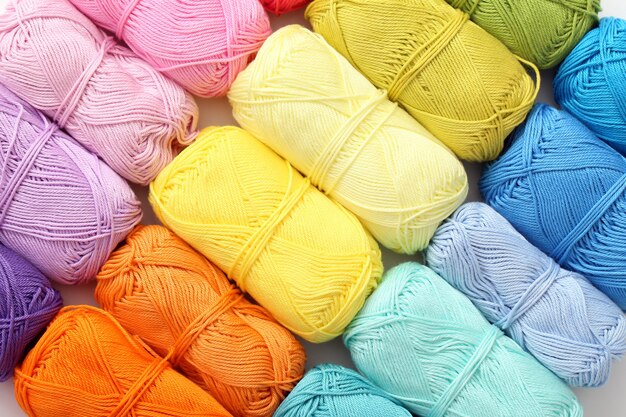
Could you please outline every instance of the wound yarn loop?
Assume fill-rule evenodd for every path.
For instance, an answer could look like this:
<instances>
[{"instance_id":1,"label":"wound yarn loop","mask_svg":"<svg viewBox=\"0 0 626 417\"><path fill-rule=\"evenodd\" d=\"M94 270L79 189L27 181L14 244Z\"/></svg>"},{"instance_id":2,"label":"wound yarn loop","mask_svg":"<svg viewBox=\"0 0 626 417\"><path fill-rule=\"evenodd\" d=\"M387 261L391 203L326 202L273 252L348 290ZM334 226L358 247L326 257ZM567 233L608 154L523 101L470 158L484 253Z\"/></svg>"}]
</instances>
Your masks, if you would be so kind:
<instances>
[{"instance_id":1,"label":"wound yarn loop","mask_svg":"<svg viewBox=\"0 0 626 417\"><path fill-rule=\"evenodd\" d=\"M489 321L502 329L521 346L536 357L541 363L572 386L600 386L609 379L613 359L621 358L626 350L626 319L620 309L581 275L560 268L556 262L531 244L491 207L481 203L466 203L438 229L426 253L426 259L430 267L470 299Z\"/></svg>"},{"instance_id":2,"label":"wound yarn loop","mask_svg":"<svg viewBox=\"0 0 626 417\"><path fill-rule=\"evenodd\" d=\"M436 404L428 413L426 417L444 417L451 406L465 388L468 383L479 370L486 358L491 354L497 340L503 333L495 326L490 327L463 369L443 393Z\"/></svg>"},{"instance_id":3,"label":"wound yarn loop","mask_svg":"<svg viewBox=\"0 0 626 417\"><path fill-rule=\"evenodd\" d=\"M416 263L405 263L390 269L344 334L344 341L357 368L370 380L406 406L412 413L429 417L448 417L460 415L471 417L499 417L509 415L520 417L582 417L582 408L565 384L494 326L489 324L467 297L453 288L431 270Z\"/></svg>"},{"instance_id":4,"label":"wound yarn loop","mask_svg":"<svg viewBox=\"0 0 626 417\"><path fill-rule=\"evenodd\" d=\"M398 102L405 110L461 158L472 161L483 161L495 159L503 148L504 139L526 116L539 91L539 72L534 65L511 54L505 46L471 21L467 14L453 8L443 0L314 0L307 8L306 15L315 31L319 33L377 87L388 91L391 99ZM533 72L538 79L535 85L526 68Z\"/></svg>"},{"instance_id":5,"label":"wound yarn loop","mask_svg":"<svg viewBox=\"0 0 626 417\"><path fill-rule=\"evenodd\" d=\"M15 372L15 394L20 405L27 415L33 417L57 417L61 415L69 417L125 417L139 415L178 417L203 416L232 417L214 398L187 379L171 369L167 361L158 357L144 345L124 331L111 315L101 310L87 306L74 306L63 308Z\"/></svg>"},{"instance_id":6,"label":"wound yarn loop","mask_svg":"<svg viewBox=\"0 0 626 417\"><path fill-rule=\"evenodd\" d=\"M40 334L62 306L62 297L51 285L45 276L18 254L0 244L0 381L6 381L12 376L14 367L21 361L29 346Z\"/></svg>"},{"instance_id":7,"label":"wound yarn loop","mask_svg":"<svg viewBox=\"0 0 626 417\"><path fill-rule=\"evenodd\" d=\"M242 247L232 266L228 271L228 276L239 276L238 284L242 291L246 291L246 280L251 269L274 235L275 229L280 226L287 216L289 216L296 205L301 202L302 198L310 190L310 181L306 179L294 190L294 176L298 175L288 162L286 162L289 178L287 185L287 191L283 198L275 210L263 223Z\"/></svg>"},{"instance_id":8,"label":"wound yarn loop","mask_svg":"<svg viewBox=\"0 0 626 417\"><path fill-rule=\"evenodd\" d=\"M626 152L626 20L616 18L606 17L601 19L599 27L590 31L580 42L559 68L554 80L554 99L565 109L581 121L600 138L625 155Z\"/></svg>"},{"instance_id":9,"label":"wound yarn loop","mask_svg":"<svg viewBox=\"0 0 626 417\"><path fill-rule=\"evenodd\" d=\"M484 199L509 221L517 230L542 251L553 256L566 268L581 274L607 295L622 308L626 308L626 239L626 217L624 210L626 203L626 159L600 140L588 129L568 113L543 105L537 105L524 125L512 135L511 145L503 156L485 169L480 186Z\"/></svg>"},{"instance_id":10,"label":"wound yarn loop","mask_svg":"<svg viewBox=\"0 0 626 417\"><path fill-rule=\"evenodd\" d=\"M467 177L462 165L452 153L396 104L387 99L385 91L378 89L359 73L321 37L300 26L292 25L279 30L271 36L261 49L255 61L240 74L229 94L234 116L240 125L288 161L311 180L312 184L356 215L367 229L385 246L397 252L412 254L425 248L440 222L458 207L467 195ZM288 124L275 124L273 120L290 120Z\"/></svg>"},{"instance_id":11,"label":"wound yarn loop","mask_svg":"<svg viewBox=\"0 0 626 417\"><path fill-rule=\"evenodd\" d=\"M554 68L564 59L590 29L597 25L600 0L528 0L522 1L496 0L445 0L451 5L469 14L474 22L503 43L515 54L535 64L542 69Z\"/></svg>"},{"instance_id":12,"label":"wound yarn loop","mask_svg":"<svg viewBox=\"0 0 626 417\"><path fill-rule=\"evenodd\" d=\"M115 247L141 219L140 203L128 185L99 159L82 148L71 138L34 109L4 87L0 85L0 242L23 256L53 281L66 284L82 283L92 279Z\"/></svg>"},{"instance_id":13,"label":"wound yarn loop","mask_svg":"<svg viewBox=\"0 0 626 417\"><path fill-rule=\"evenodd\" d=\"M519 299L517 303L511 308L509 312L494 324L503 330L507 330L537 304L551 288L558 278L561 270L557 263L551 262L546 271L532 282L528 288Z\"/></svg>"},{"instance_id":14,"label":"wound yarn loop","mask_svg":"<svg viewBox=\"0 0 626 417\"><path fill-rule=\"evenodd\" d=\"M623 199L626 192L626 174L619 178L594 205L569 233L565 236L552 252L551 257L561 264L567 263L570 254L572 250L589 232L598 222L602 221L607 213L615 204L618 200Z\"/></svg>"},{"instance_id":15,"label":"wound yarn loop","mask_svg":"<svg viewBox=\"0 0 626 417\"><path fill-rule=\"evenodd\" d=\"M99 274L95 296L99 303L118 320L132 334L137 336L194 382L215 397L229 412L238 417L266 417L271 415L304 372L305 351L291 333L280 325L262 308L247 300L241 292L231 284L223 273L178 237L162 226L138 226L128 237L125 243L114 252Z\"/></svg>"},{"instance_id":16,"label":"wound yarn loop","mask_svg":"<svg viewBox=\"0 0 626 417\"><path fill-rule=\"evenodd\" d=\"M191 2L182 2L178 0L145 1L135 0L69 0L80 10L101 27L116 34L117 38L125 42L138 56L194 94L203 97L212 97L225 95L238 73L245 68L271 32L269 19L258 0L198 0Z\"/></svg>"},{"instance_id":17,"label":"wound yarn loop","mask_svg":"<svg viewBox=\"0 0 626 417\"><path fill-rule=\"evenodd\" d=\"M158 218L168 227L223 270L282 324L295 333L312 342L323 342L340 335L375 287L382 272L381 255L376 243L353 215L312 186L288 163L244 130L233 127L203 129L196 144L184 151L157 178L150 186L150 201Z\"/></svg>"},{"instance_id":18,"label":"wound yarn loop","mask_svg":"<svg viewBox=\"0 0 626 417\"><path fill-rule=\"evenodd\" d=\"M102 63L106 55L115 46L115 42L111 37L106 37L102 43L97 54L78 77L73 85L68 91L65 97L60 103L56 112L52 118L61 128L65 128L70 118L76 110L79 103L80 102L89 83ZM17 13L18 18L19 20L19 13Z\"/></svg>"},{"instance_id":19,"label":"wound yarn loop","mask_svg":"<svg viewBox=\"0 0 626 417\"><path fill-rule=\"evenodd\" d=\"M116 43L66 0L17 0L11 2L0 17L0 80L16 94L59 124L83 146L101 158L118 173L128 180L145 185L185 146L195 139L198 109L192 97L176 84L163 76L128 49Z\"/></svg>"},{"instance_id":20,"label":"wound yarn loop","mask_svg":"<svg viewBox=\"0 0 626 417\"><path fill-rule=\"evenodd\" d=\"M375 417L411 417L410 413L400 405L396 400L353 370L336 365L322 364L310 370L277 410L274 417L338 417L366 416Z\"/></svg>"},{"instance_id":21,"label":"wound yarn loop","mask_svg":"<svg viewBox=\"0 0 626 417\"><path fill-rule=\"evenodd\" d=\"M310 0L260 0L263 5L265 9L277 15L290 12L305 6Z\"/></svg>"}]
</instances>

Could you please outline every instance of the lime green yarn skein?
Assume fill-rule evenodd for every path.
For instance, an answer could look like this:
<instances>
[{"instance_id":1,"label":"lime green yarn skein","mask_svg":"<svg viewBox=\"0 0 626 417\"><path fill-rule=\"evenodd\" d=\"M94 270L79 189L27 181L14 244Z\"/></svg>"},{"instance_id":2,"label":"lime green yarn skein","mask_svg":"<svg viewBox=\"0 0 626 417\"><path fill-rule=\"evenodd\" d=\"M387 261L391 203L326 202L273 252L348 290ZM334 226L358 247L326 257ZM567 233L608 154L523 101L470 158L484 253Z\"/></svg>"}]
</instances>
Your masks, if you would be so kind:
<instances>
[{"instance_id":1,"label":"lime green yarn skein","mask_svg":"<svg viewBox=\"0 0 626 417\"><path fill-rule=\"evenodd\" d=\"M497 327L490 325L468 298L449 285L445 280L426 267L415 263L404 263L388 271L379 286L345 332L344 340L358 369L369 379L402 403L412 412L419 416L436 417L582 417L582 408L571 390L557 377L545 368L511 339L503 335Z\"/></svg>"},{"instance_id":2,"label":"lime green yarn skein","mask_svg":"<svg viewBox=\"0 0 626 417\"><path fill-rule=\"evenodd\" d=\"M471 21L466 13L453 8L443 0L314 0L308 8L306 13L315 31L319 33L375 85L388 91L390 99L399 103L419 122L457 154L460 158L472 161L485 161L495 159L502 150L505 139L512 130L525 119L538 93L538 87L520 61L499 41ZM538 71L533 64L528 63L538 76Z\"/></svg>"},{"instance_id":3,"label":"lime green yarn skein","mask_svg":"<svg viewBox=\"0 0 626 417\"><path fill-rule=\"evenodd\" d=\"M445 0L452 5L470 14L473 21L502 42L515 54L534 63L541 69L551 68L561 63L587 32L597 24L601 0Z\"/></svg>"},{"instance_id":4,"label":"lime green yarn skein","mask_svg":"<svg viewBox=\"0 0 626 417\"><path fill-rule=\"evenodd\" d=\"M462 165L453 154L396 104L389 101L383 91L378 90L340 55L320 36L300 26L293 25L279 30L268 39L249 68L239 75L229 94L235 118L246 129L308 176L314 185L358 216L367 229L385 246L397 252L412 254L425 248L440 222L459 206L467 196L467 178Z\"/></svg>"}]
</instances>

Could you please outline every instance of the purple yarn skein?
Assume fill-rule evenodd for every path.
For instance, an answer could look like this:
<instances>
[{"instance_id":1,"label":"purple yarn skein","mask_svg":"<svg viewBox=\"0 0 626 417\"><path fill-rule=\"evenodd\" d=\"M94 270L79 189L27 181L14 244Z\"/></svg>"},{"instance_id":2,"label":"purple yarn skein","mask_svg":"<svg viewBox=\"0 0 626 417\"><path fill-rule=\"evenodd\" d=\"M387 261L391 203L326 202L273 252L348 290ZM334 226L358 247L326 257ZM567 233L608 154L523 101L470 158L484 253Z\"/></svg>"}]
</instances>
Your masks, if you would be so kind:
<instances>
[{"instance_id":1,"label":"purple yarn skein","mask_svg":"<svg viewBox=\"0 0 626 417\"><path fill-rule=\"evenodd\" d=\"M83 148L42 114L20 99L5 87L0 85L0 242L24 257L53 281L66 284L82 283L93 279L111 253L141 219L141 206L129 185L103 162Z\"/></svg>"},{"instance_id":2,"label":"purple yarn skein","mask_svg":"<svg viewBox=\"0 0 626 417\"><path fill-rule=\"evenodd\" d=\"M63 305L61 295L51 285L47 278L38 270L22 257L8 248L0 245L0 381L5 381L12 376L14 368L22 358L28 346L43 330Z\"/></svg>"}]
</instances>

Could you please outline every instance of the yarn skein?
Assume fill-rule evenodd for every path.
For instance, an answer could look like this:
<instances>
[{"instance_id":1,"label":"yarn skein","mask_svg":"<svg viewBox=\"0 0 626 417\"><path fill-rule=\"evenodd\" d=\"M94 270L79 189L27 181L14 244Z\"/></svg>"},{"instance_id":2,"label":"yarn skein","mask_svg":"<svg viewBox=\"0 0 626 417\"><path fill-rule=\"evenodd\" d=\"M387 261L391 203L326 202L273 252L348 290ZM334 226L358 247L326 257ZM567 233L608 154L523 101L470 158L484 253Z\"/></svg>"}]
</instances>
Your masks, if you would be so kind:
<instances>
[{"instance_id":1,"label":"yarn skein","mask_svg":"<svg viewBox=\"0 0 626 417\"><path fill-rule=\"evenodd\" d=\"M305 356L304 349L291 333L274 321L264 309L245 299L240 291L232 286L223 273L178 237L162 226L139 226L128 236L124 245L114 252L99 274L95 295L98 302L119 321L122 326L132 334L138 336L159 355L165 357L186 376L206 390L235 416L248 417L270 416L304 373Z\"/></svg>"},{"instance_id":2,"label":"yarn skein","mask_svg":"<svg viewBox=\"0 0 626 417\"><path fill-rule=\"evenodd\" d=\"M621 357L626 351L626 318L617 306L579 274L562 269L550 258L528 242L500 215L487 205L480 203L468 203L463 206L445 223L437 231L427 251L426 258L429 266L453 286L467 296L489 321L502 329L514 340L533 355L545 366L572 386L590 387L602 385L609 379L611 360Z\"/></svg>"},{"instance_id":3,"label":"yarn skein","mask_svg":"<svg viewBox=\"0 0 626 417\"><path fill-rule=\"evenodd\" d=\"M310 370L282 404L273 417L348 417L359 416L382 417L411 417L411 414L390 396L353 370L336 365L322 364Z\"/></svg>"},{"instance_id":4,"label":"yarn skein","mask_svg":"<svg viewBox=\"0 0 626 417\"><path fill-rule=\"evenodd\" d=\"M319 36L300 26L293 25L279 30L269 38L250 67L240 74L229 94L235 118L241 126L290 162L316 186L356 215L377 240L393 251L412 254L425 248L440 222L452 213L465 199L468 189L466 172L453 154L405 112L387 99L385 93L377 89ZM284 120L290 123L274 123L275 120ZM310 65L312 61L316 64L313 72Z\"/></svg>"},{"instance_id":5,"label":"yarn skein","mask_svg":"<svg viewBox=\"0 0 626 417\"><path fill-rule=\"evenodd\" d=\"M418 415L433 417L495 417L508 416L525 417L582 416L582 409L575 396L564 383L495 327L490 325L468 299L429 269L416 263L405 263L391 269L344 334L344 340L358 369L369 379L404 404L409 410Z\"/></svg>"},{"instance_id":6,"label":"yarn skein","mask_svg":"<svg viewBox=\"0 0 626 417\"><path fill-rule=\"evenodd\" d=\"M473 21L503 43L515 54L534 63L541 69L551 68L561 63L583 37L598 21L598 13L601 9L600 0L531 0L519 1L497 0L445 0L452 5L468 13Z\"/></svg>"},{"instance_id":7,"label":"yarn skein","mask_svg":"<svg viewBox=\"0 0 626 417\"><path fill-rule=\"evenodd\" d=\"M77 284L93 279L116 246L140 220L142 214L139 202L127 183L94 155L88 152L41 114L0 84L0 242L27 259L50 279L63 284Z\"/></svg>"},{"instance_id":8,"label":"yarn skein","mask_svg":"<svg viewBox=\"0 0 626 417\"><path fill-rule=\"evenodd\" d=\"M62 309L42 337L15 372L15 395L22 409L31 417L86 417L135 416L168 417L231 417L229 413L206 392L170 368L167 361L157 356L135 338L131 337L107 312L88 306L73 306Z\"/></svg>"},{"instance_id":9,"label":"yarn skein","mask_svg":"<svg viewBox=\"0 0 626 417\"><path fill-rule=\"evenodd\" d=\"M0 245L0 381L5 381L13 375L13 369L23 357L29 345L44 329L60 309L63 303L61 296L56 290L52 288L47 278L22 257L4 246Z\"/></svg>"},{"instance_id":10,"label":"yarn skein","mask_svg":"<svg viewBox=\"0 0 626 417\"><path fill-rule=\"evenodd\" d=\"M508 220L524 237L567 269L580 273L622 308L626 309L626 159L599 139L583 125L568 113L540 104L534 108L526 123L512 135L510 147L503 156L484 170L480 185L484 200Z\"/></svg>"},{"instance_id":11,"label":"yarn skein","mask_svg":"<svg viewBox=\"0 0 626 417\"><path fill-rule=\"evenodd\" d=\"M92 23L66 0L17 0L10 3L0 18L0 80L19 96L52 119L86 148L100 157L119 174L128 180L144 185L148 184L179 150L195 138L198 109L192 97L176 84L161 75L125 47L120 46Z\"/></svg>"},{"instance_id":12,"label":"yarn skein","mask_svg":"<svg viewBox=\"0 0 626 417\"><path fill-rule=\"evenodd\" d=\"M101 27L113 33L137 54L159 71L166 75L194 94L203 97L211 97L224 95L237 75L247 64L271 32L270 23L267 15L257 0L198 0L187 2L176 0L143 1L139 0L70 0L77 8Z\"/></svg>"},{"instance_id":13,"label":"yarn skein","mask_svg":"<svg viewBox=\"0 0 626 417\"><path fill-rule=\"evenodd\" d=\"M556 101L565 109L581 121L598 136L623 154L626 154L626 19L604 18L600 22L600 27L588 33L562 64L554 80L554 93Z\"/></svg>"},{"instance_id":14,"label":"yarn skein","mask_svg":"<svg viewBox=\"0 0 626 417\"><path fill-rule=\"evenodd\" d=\"M201 132L197 141L177 157L150 186L150 202L161 222L211 260L283 325L310 342L323 342L340 335L375 287L382 273L381 255L376 243L354 216L315 188L284 160L244 130L233 127L207 128Z\"/></svg>"},{"instance_id":15,"label":"yarn skein","mask_svg":"<svg viewBox=\"0 0 626 417\"><path fill-rule=\"evenodd\" d=\"M305 6L311 0L260 0L263 5L265 9L277 15L290 12Z\"/></svg>"},{"instance_id":16,"label":"yarn skein","mask_svg":"<svg viewBox=\"0 0 626 417\"><path fill-rule=\"evenodd\" d=\"M399 103L419 122L463 159L474 161L493 160L501 152L505 138L525 117L531 108L539 88L539 74L533 64L526 63L537 75L537 86L520 62L503 44L472 22L467 14L453 8L443 0L315 0L309 5L306 14L315 31L319 33L375 85L388 91L390 99Z\"/></svg>"}]
</instances>

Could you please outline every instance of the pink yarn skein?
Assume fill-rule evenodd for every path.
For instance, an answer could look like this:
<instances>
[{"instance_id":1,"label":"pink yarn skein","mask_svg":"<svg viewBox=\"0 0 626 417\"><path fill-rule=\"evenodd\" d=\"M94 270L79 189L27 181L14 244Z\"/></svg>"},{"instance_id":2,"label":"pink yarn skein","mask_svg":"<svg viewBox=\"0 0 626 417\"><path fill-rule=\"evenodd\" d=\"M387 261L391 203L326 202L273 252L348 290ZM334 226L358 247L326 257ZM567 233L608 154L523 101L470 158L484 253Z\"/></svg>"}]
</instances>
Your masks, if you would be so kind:
<instances>
[{"instance_id":1,"label":"pink yarn skein","mask_svg":"<svg viewBox=\"0 0 626 417\"><path fill-rule=\"evenodd\" d=\"M0 80L15 93L51 118L86 148L99 156L119 174L133 182L147 184L166 166L181 149L195 138L198 109L192 97L179 86L156 71L147 63L106 35L66 0L14 0L0 18Z\"/></svg>"},{"instance_id":2,"label":"pink yarn skein","mask_svg":"<svg viewBox=\"0 0 626 417\"><path fill-rule=\"evenodd\" d=\"M273 13L278 15L290 12L297 9L305 6L311 0L260 0L264 7L269 11Z\"/></svg>"},{"instance_id":3,"label":"pink yarn skein","mask_svg":"<svg viewBox=\"0 0 626 417\"><path fill-rule=\"evenodd\" d=\"M51 280L66 284L80 283L93 279L111 253L141 219L140 203L126 182L94 155L88 152L39 112L0 85L0 242L26 258Z\"/></svg>"},{"instance_id":4,"label":"pink yarn skein","mask_svg":"<svg viewBox=\"0 0 626 417\"><path fill-rule=\"evenodd\" d=\"M222 96L226 93L239 72L243 70L271 32L268 16L257 0L70 0L78 8L97 24L113 33L141 57L194 94L204 97Z\"/></svg>"}]
</instances>

